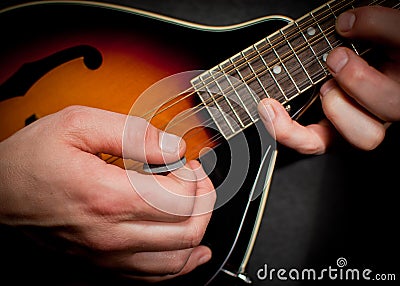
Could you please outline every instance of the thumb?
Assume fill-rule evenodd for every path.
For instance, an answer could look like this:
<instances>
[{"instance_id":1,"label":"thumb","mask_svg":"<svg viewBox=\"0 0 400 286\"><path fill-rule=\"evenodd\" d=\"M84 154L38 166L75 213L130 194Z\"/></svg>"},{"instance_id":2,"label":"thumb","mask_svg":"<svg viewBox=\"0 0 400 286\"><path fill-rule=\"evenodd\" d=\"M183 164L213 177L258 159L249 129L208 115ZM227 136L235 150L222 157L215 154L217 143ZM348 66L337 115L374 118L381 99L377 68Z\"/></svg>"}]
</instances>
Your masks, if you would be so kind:
<instances>
[{"instance_id":1,"label":"thumb","mask_svg":"<svg viewBox=\"0 0 400 286\"><path fill-rule=\"evenodd\" d=\"M62 118L64 127L62 132L67 133L70 144L84 151L94 154L101 152L116 156L122 157L122 153L127 158L139 161L158 164L174 162L180 159L184 154L186 147L185 142L178 136L161 131L142 118L130 116L100 109L82 106L71 106L61 111Z\"/></svg>"}]
</instances>

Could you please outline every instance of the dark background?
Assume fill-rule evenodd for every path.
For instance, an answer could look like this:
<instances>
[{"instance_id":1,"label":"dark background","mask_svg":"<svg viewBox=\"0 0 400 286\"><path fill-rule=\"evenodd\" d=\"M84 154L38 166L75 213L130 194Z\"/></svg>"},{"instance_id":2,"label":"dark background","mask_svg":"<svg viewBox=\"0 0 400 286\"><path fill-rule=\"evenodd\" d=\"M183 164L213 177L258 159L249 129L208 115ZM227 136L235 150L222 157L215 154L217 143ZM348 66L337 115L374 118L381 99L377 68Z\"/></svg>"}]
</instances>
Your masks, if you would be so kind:
<instances>
[{"instance_id":1,"label":"dark background","mask_svg":"<svg viewBox=\"0 0 400 286\"><path fill-rule=\"evenodd\" d=\"M279 153L266 210L258 238L248 269L249 274L254 280L254 285L307 285L311 282L276 281L256 281L256 271L266 263L269 268L301 269L308 268L322 269L331 266L336 268L336 260L340 257L347 258L348 268L360 269L369 268L375 273L395 273L398 281L400 276L398 220L399 216L399 189L400 129L399 124L394 124L388 130L387 136L383 144L373 151L365 152L357 150L340 140L327 154L320 156L304 156L279 145ZM126 4L138 8L199 23L214 25L224 25L237 23L267 15L280 14L296 18L317 7L326 1L286 0L216 0L212 1L198 0L182 0L178 1L164 0L114 0L109 2ZM40 284L44 273L57 273L67 281L73 279L75 262L60 264L53 255L34 248L29 241L6 233L0 233L0 251L3 266L0 270L0 276L12 278L16 281L29 281ZM2 1L0 7L15 3L23 1ZM49 281L54 285L64 285L63 281ZM15 285L15 283L1 281L0 285ZM306 113L304 120L306 122L308 118Z\"/></svg>"}]
</instances>

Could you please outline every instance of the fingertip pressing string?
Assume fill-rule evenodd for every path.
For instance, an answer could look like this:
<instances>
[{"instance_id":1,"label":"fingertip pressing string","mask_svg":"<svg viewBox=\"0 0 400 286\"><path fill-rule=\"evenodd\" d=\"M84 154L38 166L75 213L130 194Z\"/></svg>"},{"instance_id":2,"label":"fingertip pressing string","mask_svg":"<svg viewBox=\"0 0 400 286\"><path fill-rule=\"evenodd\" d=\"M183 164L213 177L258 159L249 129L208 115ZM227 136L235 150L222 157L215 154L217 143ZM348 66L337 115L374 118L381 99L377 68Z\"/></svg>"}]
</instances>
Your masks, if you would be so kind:
<instances>
[{"instance_id":1,"label":"fingertip pressing string","mask_svg":"<svg viewBox=\"0 0 400 286\"><path fill-rule=\"evenodd\" d=\"M234 72L239 72L239 68L249 64L251 61L272 51L280 45L287 43L289 39L293 39L296 36L305 32L309 25L315 20L317 24L334 14L342 9L353 8L354 1L347 1L343 0L334 3L332 6L328 5L328 8L322 11L317 10L311 18L300 25L296 24L292 29L287 32L287 35L284 34L273 41L265 42L267 43L259 48L267 47L264 51L260 52L256 50L249 53L243 63L236 66L237 62L231 60L232 63L221 69L222 76L215 78L212 75L205 80L211 79L211 82L204 85L213 84L228 74ZM226 89L221 91L220 96L210 96L209 100L204 101L193 108L184 112L190 113L187 117L194 115L209 106L207 104L220 102L236 89L261 76L268 72L271 73L271 67L280 62L284 62L296 56L296 52L299 52L309 48L314 44L335 32L334 24L323 31L320 27L321 33L313 37L309 40L304 41L301 45L294 47L293 50L288 52L268 63L265 63L265 67L260 68L248 76L244 77L237 86L231 85ZM199 91L195 85L178 94L165 103L172 102L155 113L154 116L158 115L179 103L192 96L196 95ZM342 41L338 40L333 43L327 42L331 45L320 51L316 54L317 58L336 47L342 44ZM206 140L213 142L219 140L223 135L218 134ZM155 112L156 108L150 110L144 115L144 119L150 120L149 116ZM302 63L306 67L313 63L313 59L311 58ZM170 128L181 122L185 117L167 126ZM107 163L113 163L120 158L108 158ZM370 5L380 4L386 1L371 1ZM267 89L272 86L279 83L276 81L264 87ZM325 72L320 70L317 74L313 74L310 76L319 76ZM206 123L213 122L211 117L204 122ZM397 4L392 7L398 9L400 4ZM179 96L183 95L182 99L176 100ZM296 85L290 90L286 92L292 92ZM160 129L167 128L164 124ZM278 100L284 105L285 101ZM267 92L266 96L270 97Z\"/></svg>"}]
</instances>

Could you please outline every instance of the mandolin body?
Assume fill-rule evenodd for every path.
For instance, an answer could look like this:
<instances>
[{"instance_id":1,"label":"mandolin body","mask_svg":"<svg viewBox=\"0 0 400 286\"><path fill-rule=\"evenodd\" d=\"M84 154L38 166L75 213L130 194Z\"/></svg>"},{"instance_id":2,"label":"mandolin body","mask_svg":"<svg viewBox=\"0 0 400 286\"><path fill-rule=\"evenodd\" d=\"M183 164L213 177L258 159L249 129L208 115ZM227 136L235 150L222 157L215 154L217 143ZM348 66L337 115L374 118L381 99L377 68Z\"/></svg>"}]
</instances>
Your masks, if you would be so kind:
<instances>
[{"instance_id":1,"label":"mandolin body","mask_svg":"<svg viewBox=\"0 0 400 286\"><path fill-rule=\"evenodd\" d=\"M67 3L38 3L1 11L0 16L0 27L10 27L2 30L2 44L0 48L0 140L3 140L33 121L72 105L83 105L128 114L138 99L148 88L164 78L187 71L208 69L266 36L285 24L284 19L269 17L245 24L228 27L206 27L122 7L75 2ZM268 186L276 154L273 141L258 122L229 141L222 139L217 141L211 140L214 133L206 128L196 129L196 136L185 137L188 147L187 159L200 159L216 187L221 186L223 192L233 192L231 198L214 212L203 242L213 250L213 260L184 277L167 282L176 285L204 285L211 282L221 286L225 278L232 276L245 278L245 269L256 235L267 197ZM161 127L178 113L195 106L200 102L196 96L182 98L178 108L172 108L151 122L157 127ZM246 166L246 171L242 181L238 184L238 190L225 182L227 177L242 173ZM239 150L243 147L249 148L249 157L238 154L232 159L232 150ZM204 148L210 148L215 151L200 155ZM122 160L113 162L124 168ZM217 158L216 164L210 162L214 160L213 153ZM201 123L205 118L194 118ZM248 146L243 146L244 139Z\"/></svg>"}]
</instances>

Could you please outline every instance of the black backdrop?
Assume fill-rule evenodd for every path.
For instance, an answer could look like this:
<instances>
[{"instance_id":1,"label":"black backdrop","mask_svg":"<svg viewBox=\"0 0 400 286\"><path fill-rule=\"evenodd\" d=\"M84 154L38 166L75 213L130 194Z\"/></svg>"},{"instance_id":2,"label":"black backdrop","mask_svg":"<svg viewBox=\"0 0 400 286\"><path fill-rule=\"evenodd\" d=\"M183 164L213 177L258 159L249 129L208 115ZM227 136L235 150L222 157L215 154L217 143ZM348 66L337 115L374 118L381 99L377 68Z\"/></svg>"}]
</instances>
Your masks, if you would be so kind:
<instances>
[{"instance_id":1,"label":"black backdrop","mask_svg":"<svg viewBox=\"0 0 400 286\"><path fill-rule=\"evenodd\" d=\"M348 268L371 269L375 273L396 273L396 278L400 280L399 244L399 235L397 231L399 214L398 202L399 198L398 164L400 157L400 124L394 124L389 128L386 140L379 148L371 152L365 152L357 150L342 141L327 154L320 156L304 156L279 145L279 153L266 210L260 231L248 270L256 285L307 285L309 281L302 282L286 281L258 281L255 273L265 264L273 268L297 269L312 268L318 269L336 267L336 260L341 257L347 260ZM296 18L326 1L286 0L216 0L212 1L196 0L113 0L108 2L119 3L195 22L213 25L222 25L236 23L266 15L281 14ZM0 285L14 285L22 283L64 285L76 280L77 269L83 266L72 261L60 261L52 254L36 248L27 240L17 236L8 228L0 228L0 252L1 258ZM88 268L88 279L75 285L91 284L90 274L97 275ZM1 6L23 1L2 1Z\"/></svg>"}]
</instances>

